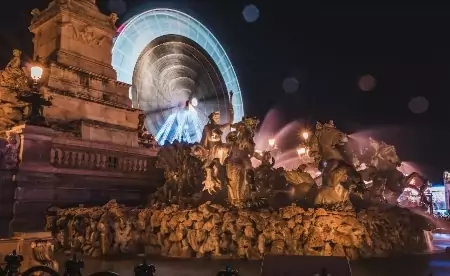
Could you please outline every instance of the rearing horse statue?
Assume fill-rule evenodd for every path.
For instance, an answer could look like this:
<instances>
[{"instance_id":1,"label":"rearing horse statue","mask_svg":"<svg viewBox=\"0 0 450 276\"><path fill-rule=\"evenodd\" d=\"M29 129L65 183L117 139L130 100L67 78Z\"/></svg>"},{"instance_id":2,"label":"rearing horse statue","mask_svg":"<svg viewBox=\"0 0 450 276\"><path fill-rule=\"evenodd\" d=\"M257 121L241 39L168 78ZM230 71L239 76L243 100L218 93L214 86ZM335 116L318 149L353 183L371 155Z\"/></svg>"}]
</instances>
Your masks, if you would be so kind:
<instances>
[{"instance_id":1,"label":"rearing horse statue","mask_svg":"<svg viewBox=\"0 0 450 276\"><path fill-rule=\"evenodd\" d=\"M389 145L383 142L379 143L371 138L370 139L370 144L374 149L375 153L371 160L371 165L377 169L377 174L386 179L386 197L389 203L396 204L397 199L403 191L411 182L415 178L420 179L425 186L428 181L425 177L415 171L406 176L397 169L402 163L396 152L394 145Z\"/></svg>"},{"instance_id":2,"label":"rearing horse statue","mask_svg":"<svg viewBox=\"0 0 450 276\"><path fill-rule=\"evenodd\" d=\"M350 189L352 187L363 189L364 185L360 175L352 165L352 161L348 161L343 151L344 147L348 141L348 138L346 134L336 128L333 121L323 124L317 122L315 131L310 141L310 156L313 157L320 171L322 171L322 184L328 186L334 186L336 183L331 183L333 180L330 173L339 168L344 168L348 176L345 186Z\"/></svg>"}]
</instances>

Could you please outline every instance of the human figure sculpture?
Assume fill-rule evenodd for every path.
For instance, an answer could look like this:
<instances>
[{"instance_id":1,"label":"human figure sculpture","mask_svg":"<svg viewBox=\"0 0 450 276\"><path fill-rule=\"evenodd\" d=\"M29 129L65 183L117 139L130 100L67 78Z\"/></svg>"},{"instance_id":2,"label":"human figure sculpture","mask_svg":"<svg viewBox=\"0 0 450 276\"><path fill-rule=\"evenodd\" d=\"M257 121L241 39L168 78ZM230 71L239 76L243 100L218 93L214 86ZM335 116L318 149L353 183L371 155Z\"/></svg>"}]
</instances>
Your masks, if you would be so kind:
<instances>
[{"instance_id":1,"label":"human figure sculpture","mask_svg":"<svg viewBox=\"0 0 450 276\"><path fill-rule=\"evenodd\" d=\"M229 108L229 112L228 121L224 124L220 124L220 115L219 111L211 113L208 117L209 121L203 129L200 145L207 149L209 152L210 161L211 160L218 158L222 165L226 156L225 153L224 145L222 141L222 137L224 130L230 127L233 122L234 116L234 111L232 103L233 92L230 92Z\"/></svg>"},{"instance_id":2,"label":"human figure sculpture","mask_svg":"<svg viewBox=\"0 0 450 276\"><path fill-rule=\"evenodd\" d=\"M285 172L284 175L287 181L292 187L292 193L295 200L308 201L309 199L308 197L313 190L317 189L317 185L311 174L305 171L308 165L304 164L301 164L297 169Z\"/></svg>"},{"instance_id":3,"label":"human figure sculpture","mask_svg":"<svg viewBox=\"0 0 450 276\"><path fill-rule=\"evenodd\" d=\"M21 58L22 52L17 49L13 49L13 56L3 71L0 72L0 84L3 86L7 86L22 89L29 89L27 73L21 68Z\"/></svg>"},{"instance_id":4,"label":"human figure sculpture","mask_svg":"<svg viewBox=\"0 0 450 276\"><path fill-rule=\"evenodd\" d=\"M350 203L349 196L351 188L345 187L344 185L348 178L347 171L345 167L338 167L330 172L329 176L330 178L326 185L322 185L319 190L317 195L315 196L314 203L316 206L321 205L334 205L341 204L346 205Z\"/></svg>"},{"instance_id":5,"label":"human figure sculpture","mask_svg":"<svg viewBox=\"0 0 450 276\"><path fill-rule=\"evenodd\" d=\"M202 152L206 177L203 183L205 190L211 193L216 191L216 189L220 189L222 184L218 177L218 166L223 165L228 153L228 146L222 142L222 135L225 129L229 128L233 121L234 115L234 111L232 103L233 92L230 92L228 121L224 124L220 124L220 114L218 111L211 113L208 117L210 121L206 124L203 130L200 145L198 145L204 149L197 149L198 146L194 146L193 151L198 153Z\"/></svg>"},{"instance_id":6,"label":"human figure sculpture","mask_svg":"<svg viewBox=\"0 0 450 276\"><path fill-rule=\"evenodd\" d=\"M261 164L255 168L254 173L255 183L257 192L262 193L267 193L271 188L272 181L274 181L273 177L274 173L275 158L271 155L270 151L265 151L260 153L255 152L255 158L260 160Z\"/></svg>"},{"instance_id":7,"label":"human figure sculpture","mask_svg":"<svg viewBox=\"0 0 450 276\"><path fill-rule=\"evenodd\" d=\"M251 157L260 157L255 151L255 144L253 140L255 130L259 120L247 117L237 124L233 125L234 130L227 135L227 143L229 147L228 155L225 161L227 184L229 202L233 205L238 207L242 205L250 196L251 189L250 185L254 182L249 176L254 176L254 174L249 174L249 171L252 170Z\"/></svg>"}]
</instances>

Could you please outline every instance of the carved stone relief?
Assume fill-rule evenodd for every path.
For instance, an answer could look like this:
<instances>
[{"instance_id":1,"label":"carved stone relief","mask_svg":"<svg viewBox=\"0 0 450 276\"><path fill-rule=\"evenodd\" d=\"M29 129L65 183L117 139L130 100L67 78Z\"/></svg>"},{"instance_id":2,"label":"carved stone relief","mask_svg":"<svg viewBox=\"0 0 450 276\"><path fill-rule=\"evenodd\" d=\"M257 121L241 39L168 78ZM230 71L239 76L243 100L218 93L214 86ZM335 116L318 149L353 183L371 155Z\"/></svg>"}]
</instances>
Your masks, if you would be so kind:
<instances>
[{"instance_id":1,"label":"carved stone relief","mask_svg":"<svg viewBox=\"0 0 450 276\"><path fill-rule=\"evenodd\" d=\"M99 46L103 43L106 38L106 37L98 35L94 30L94 28L88 25L86 25L82 27L78 27L71 23L67 22L68 23L63 23L63 27L72 29L72 37L73 39L88 45Z\"/></svg>"}]
</instances>

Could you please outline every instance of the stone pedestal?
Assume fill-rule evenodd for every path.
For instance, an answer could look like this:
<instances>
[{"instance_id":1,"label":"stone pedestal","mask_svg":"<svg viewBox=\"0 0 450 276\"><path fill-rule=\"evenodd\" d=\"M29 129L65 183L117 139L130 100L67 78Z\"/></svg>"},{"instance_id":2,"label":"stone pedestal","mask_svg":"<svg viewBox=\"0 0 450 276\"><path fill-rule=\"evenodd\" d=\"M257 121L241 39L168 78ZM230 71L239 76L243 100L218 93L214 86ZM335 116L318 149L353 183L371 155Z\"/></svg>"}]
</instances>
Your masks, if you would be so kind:
<instances>
[{"instance_id":1,"label":"stone pedestal","mask_svg":"<svg viewBox=\"0 0 450 276\"><path fill-rule=\"evenodd\" d=\"M120 203L133 206L146 204L148 195L164 182L162 172L156 169L154 165L157 150L138 147L128 147L110 143L106 143L84 140L80 137L72 137L66 133L62 133L48 128L25 125L14 127L13 131L19 133L21 138L20 153L21 162L16 177L16 184L13 208L13 218L10 225L13 232L26 232L43 231L45 223L45 214L48 208L54 206L65 207L83 205L87 206L103 204L114 198ZM9 189L9 194L4 197L12 196Z\"/></svg>"},{"instance_id":2,"label":"stone pedestal","mask_svg":"<svg viewBox=\"0 0 450 276\"><path fill-rule=\"evenodd\" d=\"M10 231L9 226L11 221L13 217L14 194L16 186L14 173L9 170L0 169L0 238L5 238L10 236Z\"/></svg>"}]
</instances>

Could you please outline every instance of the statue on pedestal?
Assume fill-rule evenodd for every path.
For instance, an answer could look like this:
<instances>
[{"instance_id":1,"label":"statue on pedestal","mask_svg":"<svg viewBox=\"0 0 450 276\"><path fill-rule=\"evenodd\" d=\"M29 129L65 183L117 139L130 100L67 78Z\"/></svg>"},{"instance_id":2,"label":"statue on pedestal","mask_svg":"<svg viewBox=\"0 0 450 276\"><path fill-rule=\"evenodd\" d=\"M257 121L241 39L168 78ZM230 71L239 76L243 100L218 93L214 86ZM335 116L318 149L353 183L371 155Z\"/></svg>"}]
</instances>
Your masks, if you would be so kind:
<instances>
[{"instance_id":1,"label":"statue on pedestal","mask_svg":"<svg viewBox=\"0 0 450 276\"><path fill-rule=\"evenodd\" d=\"M2 86L21 89L22 90L29 90L29 80L28 76L25 71L21 66L21 58L22 52L17 49L13 49L13 57L7 65L4 70L0 71L0 85Z\"/></svg>"}]
</instances>

